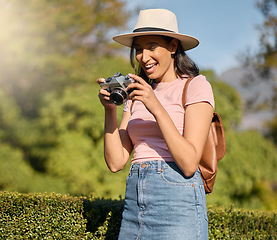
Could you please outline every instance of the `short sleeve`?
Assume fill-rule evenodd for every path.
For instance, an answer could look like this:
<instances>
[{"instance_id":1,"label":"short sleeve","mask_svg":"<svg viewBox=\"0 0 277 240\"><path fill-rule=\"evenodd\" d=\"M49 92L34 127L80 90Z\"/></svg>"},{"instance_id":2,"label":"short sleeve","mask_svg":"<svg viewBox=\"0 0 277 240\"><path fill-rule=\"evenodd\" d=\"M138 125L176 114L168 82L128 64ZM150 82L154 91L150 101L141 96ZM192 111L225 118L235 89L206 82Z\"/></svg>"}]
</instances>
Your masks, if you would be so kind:
<instances>
[{"instance_id":1,"label":"short sleeve","mask_svg":"<svg viewBox=\"0 0 277 240\"><path fill-rule=\"evenodd\" d=\"M202 75L199 75L193 79L189 84L187 91L187 98L185 106L200 102L207 102L214 108L215 106L214 97L211 85L206 79L206 77Z\"/></svg>"},{"instance_id":2,"label":"short sleeve","mask_svg":"<svg viewBox=\"0 0 277 240\"><path fill-rule=\"evenodd\" d=\"M123 106L123 111L127 112L131 112L131 106L132 100L127 100L125 103L124 108Z\"/></svg>"}]
</instances>

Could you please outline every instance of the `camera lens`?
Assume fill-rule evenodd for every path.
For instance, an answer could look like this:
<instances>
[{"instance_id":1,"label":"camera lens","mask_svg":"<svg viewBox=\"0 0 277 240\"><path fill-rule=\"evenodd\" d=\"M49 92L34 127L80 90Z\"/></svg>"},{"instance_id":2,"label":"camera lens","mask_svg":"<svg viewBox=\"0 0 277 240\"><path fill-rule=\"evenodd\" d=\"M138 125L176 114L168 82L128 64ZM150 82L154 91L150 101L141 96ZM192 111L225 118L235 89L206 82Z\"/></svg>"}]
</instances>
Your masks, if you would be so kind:
<instances>
[{"instance_id":1,"label":"camera lens","mask_svg":"<svg viewBox=\"0 0 277 240\"><path fill-rule=\"evenodd\" d=\"M112 103L116 105L120 105L124 103L128 96L127 92L122 89L118 88L117 88L113 90L110 95L110 99Z\"/></svg>"}]
</instances>

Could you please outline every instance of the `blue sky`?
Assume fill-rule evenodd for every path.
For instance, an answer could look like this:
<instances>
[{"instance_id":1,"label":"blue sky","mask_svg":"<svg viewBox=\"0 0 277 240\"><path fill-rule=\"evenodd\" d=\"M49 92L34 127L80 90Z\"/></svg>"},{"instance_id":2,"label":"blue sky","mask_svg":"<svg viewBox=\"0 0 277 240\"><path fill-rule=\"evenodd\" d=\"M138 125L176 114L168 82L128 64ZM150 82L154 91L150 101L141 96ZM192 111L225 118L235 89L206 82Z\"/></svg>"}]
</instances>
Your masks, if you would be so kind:
<instances>
[{"instance_id":1,"label":"blue sky","mask_svg":"<svg viewBox=\"0 0 277 240\"><path fill-rule=\"evenodd\" d=\"M217 74L220 74L226 70L239 65L237 57L239 53L246 51L247 48L254 50L258 48L259 38L259 33L256 27L258 24L262 24L262 16L255 4L257 0L151 0L147 1L135 0L126 0L129 8L133 9L138 6L139 9L158 8L165 8L174 12L177 17L180 33L191 35L199 39L200 45L196 48L187 52L190 57L197 63L200 68L210 68L216 71ZM128 25L130 27L129 31L132 31L138 15L134 15Z\"/></svg>"}]
</instances>

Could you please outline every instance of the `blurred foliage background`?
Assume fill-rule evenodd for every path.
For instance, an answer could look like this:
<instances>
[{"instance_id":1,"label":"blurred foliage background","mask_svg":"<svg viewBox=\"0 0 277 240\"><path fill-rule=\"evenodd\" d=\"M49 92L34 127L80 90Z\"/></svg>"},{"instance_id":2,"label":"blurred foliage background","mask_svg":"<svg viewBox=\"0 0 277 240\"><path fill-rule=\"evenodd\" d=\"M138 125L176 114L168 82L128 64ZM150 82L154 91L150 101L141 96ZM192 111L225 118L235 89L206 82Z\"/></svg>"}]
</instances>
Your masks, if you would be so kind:
<instances>
[{"instance_id":1,"label":"blurred foliage background","mask_svg":"<svg viewBox=\"0 0 277 240\"><path fill-rule=\"evenodd\" d=\"M40 0L0 0L0 56L1 60L0 71L0 190L24 192L45 192L68 193L74 195L83 195L92 194L97 197L114 198L124 197L125 183L129 165L119 173L111 173L106 166L103 154L103 134L104 112L97 95L99 87L95 80L99 77L108 77L119 71L125 74L132 71L128 60L119 53L123 50L116 44L110 43L111 36L115 31L124 30L129 18L123 1L117 0L58 0L54 1ZM219 162L219 170L214 191L208 198L208 203L219 206L228 206L233 203L238 208L277 210L277 153L276 146L272 140L276 132L276 119L272 121L270 133L267 138L255 130L237 131L243 115L243 104L237 91L219 79L212 70L206 70L201 72L206 75L213 87L216 103L216 110L222 117L226 133L227 151L225 158ZM274 57L270 56L270 65L258 66L273 68ZM260 52L258 57L267 56L268 52ZM276 56L276 51L270 51L271 55ZM276 1L271 1L276 8ZM119 120L122 106L119 109Z\"/></svg>"}]
</instances>

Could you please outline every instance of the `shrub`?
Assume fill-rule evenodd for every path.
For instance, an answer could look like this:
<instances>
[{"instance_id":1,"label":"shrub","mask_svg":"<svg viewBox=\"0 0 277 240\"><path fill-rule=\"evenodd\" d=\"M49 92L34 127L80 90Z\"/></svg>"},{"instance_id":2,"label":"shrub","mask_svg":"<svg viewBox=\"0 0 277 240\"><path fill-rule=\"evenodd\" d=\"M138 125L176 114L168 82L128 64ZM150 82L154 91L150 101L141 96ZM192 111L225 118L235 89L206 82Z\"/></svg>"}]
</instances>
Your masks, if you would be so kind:
<instances>
[{"instance_id":1,"label":"shrub","mask_svg":"<svg viewBox=\"0 0 277 240\"><path fill-rule=\"evenodd\" d=\"M0 192L0 239L98 239L115 240L118 236L123 208L123 200L100 199L89 196L76 197L52 193L50 194L22 194L15 192ZM208 208L210 239L277 239L277 212L272 212L252 211L248 210L228 208L227 209L211 207Z\"/></svg>"},{"instance_id":2,"label":"shrub","mask_svg":"<svg viewBox=\"0 0 277 240\"><path fill-rule=\"evenodd\" d=\"M255 239L265 239L270 240L277 239L277 212L266 212L254 210L232 209L234 208L223 209L210 207L208 208L209 224L209 239L238 239L242 240Z\"/></svg>"},{"instance_id":3,"label":"shrub","mask_svg":"<svg viewBox=\"0 0 277 240\"><path fill-rule=\"evenodd\" d=\"M83 217L83 202L80 198L51 193L52 194L24 194L5 192L0 192L0 216L1 214L0 223L0 238L3 239L77 239L75 238L84 239L92 239L92 234L87 232L86 231L86 221Z\"/></svg>"}]
</instances>

